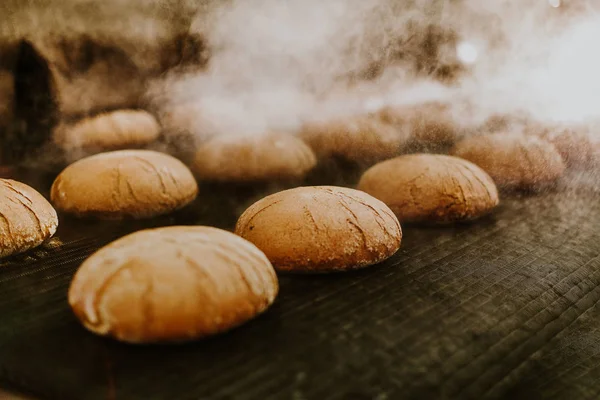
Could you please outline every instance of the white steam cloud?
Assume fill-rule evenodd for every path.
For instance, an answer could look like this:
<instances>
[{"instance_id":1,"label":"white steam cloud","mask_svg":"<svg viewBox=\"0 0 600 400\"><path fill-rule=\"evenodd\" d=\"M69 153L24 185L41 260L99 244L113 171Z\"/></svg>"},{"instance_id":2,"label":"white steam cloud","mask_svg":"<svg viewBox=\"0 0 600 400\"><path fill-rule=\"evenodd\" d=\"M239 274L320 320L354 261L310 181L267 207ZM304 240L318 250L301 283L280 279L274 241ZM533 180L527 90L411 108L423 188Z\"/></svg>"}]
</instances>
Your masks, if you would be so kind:
<instances>
[{"instance_id":1,"label":"white steam cloud","mask_svg":"<svg viewBox=\"0 0 600 400\"><path fill-rule=\"evenodd\" d=\"M600 80L597 72L600 65L600 52L593 43L600 32L600 14L589 9L579 2L580 10L575 10L557 1L541 1L533 7L525 4L520 13L509 13L503 17L499 30L503 37L503 42L495 47L489 45L482 53L473 68L473 76L463 81L462 89L483 112L489 114L519 112L527 112L539 121L576 123L587 122L600 117L600 108L595 105L600 103ZM474 40L482 40L476 35ZM539 6L545 6L546 11Z\"/></svg>"},{"instance_id":2,"label":"white steam cloud","mask_svg":"<svg viewBox=\"0 0 600 400\"><path fill-rule=\"evenodd\" d=\"M383 97L388 96L391 88L406 80L407 70L390 68L383 84L355 85L351 92L343 79L386 56L386 47L405 32L409 23L416 26L414 21L426 21L427 14L438 15L430 0L415 1L410 7L386 0L364 2L360 1L330 0L325 2L318 0L257 0L229 2L198 18L192 26L192 31L201 32L206 38L212 54L207 70L197 74L171 78L166 82L167 98L160 96L161 103L167 100L171 106L192 102L197 105L196 131L206 134L231 133L239 134L272 131L294 131L305 118L326 115L350 114L384 102Z\"/></svg>"},{"instance_id":3,"label":"white steam cloud","mask_svg":"<svg viewBox=\"0 0 600 400\"><path fill-rule=\"evenodd\" d=\"M171 76L164 83L161 101L167 108L183 103L193 103L196 116L192 130L206 134L253 134L276 130L294 132L306 118L319 118L372 111L388 104L416 104L438 101L463 107L465 102L469 104L469 112L457 111L461 125L476 125L492 115L525 112L541 122L590 122L600 117L600 51L594 43L600 35L600 15L591 2L547 0L487 0L438 1L432 0L396 1L392 0L362 1L330 0L261 0L251 1L232 0L198 16L191 29L205 36L213 55L206 70L183 76ZM437 38L439 62L458 62L467 72L449 86L431 78L415 76L414 63L423 55L417 44L422 44L430 26L453 32L456 42ZM388 58L396 43L405 54L399 60L387 63L386 68L377 78L364 82L349 79L353 74Z\"/></svg>"}]
</instances>

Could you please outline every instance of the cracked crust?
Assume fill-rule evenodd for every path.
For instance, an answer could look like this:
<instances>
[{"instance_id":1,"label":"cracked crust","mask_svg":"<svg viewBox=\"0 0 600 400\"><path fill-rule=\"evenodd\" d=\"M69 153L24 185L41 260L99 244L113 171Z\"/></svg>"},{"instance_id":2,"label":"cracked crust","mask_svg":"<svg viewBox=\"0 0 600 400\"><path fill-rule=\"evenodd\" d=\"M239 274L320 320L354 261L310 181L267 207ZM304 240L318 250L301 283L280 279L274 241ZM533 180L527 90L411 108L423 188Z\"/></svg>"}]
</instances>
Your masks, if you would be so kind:
<instances>
[{"instance_id":1,"label":"cracked crust","mask_svg":"<svg viewBox=\"0 0 600 400\"><path fill-rule=\"evenodd\" d=\"M296 272L328 272L355 269L378 263L392 256L399 249L402 236L401 228L397 219L386 205L363 192L353 189L329 186L301 187L284 191L265 197L248 208L240 217L234 232L253 243L265 253L277 270Z\"/></svg>"},{"instance_id":2,"label":"cracked crust","mask_svg":"<svg viewBox=\"0 0 600 400\"><path fill-rule=\"evenodd\" d=\"M268 135L243 135L217 136L202 144L196 153L192 169L200 179L214 181L229 181L246 182L272 180L302 179L316 164L316 158L312 150L300 139L291 135L279 134L281 135L272 134Z\"/></svg>"},{"instance_id":3,"label":"cracked crust","mask_svg":"<svg viewBox=\"0 0 600 400\"><path fill-rule=\"evenodd\" d=\"M359 181L358 188L381 200L391 208L401 222L416 223L420 222L437 223L446 223L477 218L488 213L499 203L498 192L490 176L474 164L456 157L428 154L412 154L398 157L375 165L365 172Z\"/></svg>"},{"instance_id":4,"label":"cracked crust","mask_svg":"<svg viewBox=\"0 0 600 400\"><path fill-rule=\"evenodd\" d=\"M53 183L51 191L51 200L58 210L80 216L91 216L105 219L146 218L168 213L183 207L195 199L198 191L198 186L190 170L178 160L166 154L147 150L123 150L94 155L75 162L62 171Z\"/></svg>"},{"instance_id":5,"label":"cracked crust","mask_svg":"<svg viewBox=\"0 0 600 400\"><path fill-rule=\"evenodd\" d=\"M85 261L75 275L69 289L68 300L75 314L87 329L97 334L132 343L177 342L197 339L231 329L253 318L264 311L273 303L278 291L278 282L274 269L265 255L249 242L231 233L212 227L188 227L178 226L140 231L126 236L100 249Z\"/></svg>"},{"instance_id":6,"label":"cracked crust","mask_svg":"<svg viewBox=\"0 0 600 400\"><path fill-rule=\"evenodd\" d=\"M83 119L73 124L60 124L53 133L53 139L56 144L67 151L78 149L90 152L95 152L145 146L158 138L161 128L152 114L142 110L120 110L111 112L103 113L93 117Z\"/></svg>"},{"instance_id":7,"label":"cracked crust","mask_svg":"<svg viewBox=\"0 0 600 400\"><path fill-rule=\"evenodd\" d=\"M300 132L300 136L315 152L319 157L330 157L334 156L358 163L371 163L397 155L407 140L407 136L401 131L371 115L344 118L322 122L313 122L305 124Z\"/></svg>"},{"instance_id":8,"label":"cracked crust","mask_svg":"<svg viewBox=\"0 0 600 400\"><path fill-rule=\"evenodd\" d=\"M489 174L498 186L511 189L533 189L553 183L563 175L565 167L562 157L553 144L536 136L510 133L498 133L489 135L468 138L458 143L452 150L452 154L470 161L479 166Z\"/></svg>"},{"instance_id":9,"label":"cracked crust","mask_svg":"<svg viewBox=\"0 0 600 400\"><path fill-rule=\"evenodd\" d=\"M40 245L55 234L58 224L58 218L55 210L43 196L32 188L22 183L8 179L0 179L0 216L0 258L23 252Z\"/></svg>"}]
</instances>

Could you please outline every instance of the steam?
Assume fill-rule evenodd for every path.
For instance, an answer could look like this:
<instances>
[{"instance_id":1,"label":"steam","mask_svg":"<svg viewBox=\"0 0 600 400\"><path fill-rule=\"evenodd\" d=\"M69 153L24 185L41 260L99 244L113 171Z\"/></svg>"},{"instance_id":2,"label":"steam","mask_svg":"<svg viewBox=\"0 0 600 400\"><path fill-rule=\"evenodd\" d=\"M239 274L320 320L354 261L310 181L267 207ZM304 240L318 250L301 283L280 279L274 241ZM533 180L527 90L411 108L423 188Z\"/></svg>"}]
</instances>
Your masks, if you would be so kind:
<instances>
[{"instance_id":1,"label":"steam","mask_svg":"<svg viewBox=\"0 0 600 400\"><path fill-rule=\"evenodd\" d=\"M527 70L523 78L529 82L524 88L529 95L525 97L526 101L531 104L531 111L540 119L580 122L596 118L600 115L600 80L598 76L600 69L600 55L594 38L600 37L600 15L595 15L580 21L560 36L548 43L550 50L547 59L537 63ZM509 68L505 73L506 78L510 72Z\"/></svg>"},{"instance_id":2,"label":"steam","mask_svg":"<svg viewBox=\"0 0 600 400\"><path fill-rule=\"evenodd\" d=\"M361 2L306 0L259 0L251 2L235 0L213 8L194 19L191 30L206 36L212 55L208 69L191 75L171 77L163 82L161 102L168 108L184 103L195 103L200 114L191 130L208 136L216 134L256 134L273 130L294 132L304 120L369 112L390 104L416 105L436 101L452 105L461 119L460 124L476 126L491 115L525 113L542 122L588 122L600 116L600 80L596 77L600 67L600 57L593 43L600 34L600 14L590 12L591 5L583 2L567 2L556 0L525 0L521 2L465 0L459 2L422 0L400 2L389 0ZM413 65L421 55L413 44L423 43L430 24L455 33L456 42L435 43L440 49L436 56L440 64L456 62L469 72L449 87L432 78L418 74ZM385 68L377 78L362 83L348 78L379 61L386 62ZM398 42L405 53L401 59L389 59L389 54ZM470 105L468 113L464 109L464 102Z\"/></svg>"},{"instance_id":3,"label":"steam","mask_svg":"<svg viewBox=\"0 0 600 400\"><path fill-rule=\"evenodd\" d=\"M505 17L502 24L503 44L496 47L488 47L481 53L473 67L473 75L463 83L462 88L485 114L526 112L539 121L573 123L588 122L600 116L600 110L596 105L600 100L600 82L596 72L600 66L600 54L594 47L594 39L600 32L600 14L588 12L569 16L569 10L562 11L562 3L551 0L546 4L546 11L525 8L521 18L511 20ZM475 36L475 41L482 38Z\"/></svg>"},{"instance_id":4,"label":"steam","mask_svg":"<svg viewBox=\"0 0 600 400\"><path fill-rule=\"evenodd\" d=\"M371 1L323 0L151 0L143 2L109 0L101 6L90 0L30 0L25 3L15 0L7 0L4 15L11 23L0 24L0 37L74 37L81 34L96 38L128 37L120 42L136 65L159 71L156 50L183 31L204 38L211 54L209 64L200 70L177 71L163 77L150 88L148 95L153 107L166 121L169 115L186 126L171 129L178 134L181 130L193 133L198 141L217 134L257 134L273 132L296 132L305 121L342 117L373 112L390 105L416 106L437 102L450 107L457 125L471 127L475 131L487 118L501 114L516 115L525 114L541 123L595 124L600 118L600 78L600 58L594 42L600 33L600 8L595 0L375 0Z\"/></svg>"},{"instance_id":5,"label":"steam","mask_svg":"<svg viewBox=\"0 0 600 400\"><path fill-rule=\"evenodd\" d=\"M175 108L184 103L195 103L200 116L191 130L201 135L228 134L257 134L272 131L291 132L298 129L304 120L352 114L383 106L393 95L390 88L415 84L408 78L415 74L405 67L389 68L377 83L348 85L351 76L386 57L386 51L402 37L409 38L408 27L417 26L415 21L425 21L425 14L437 2L420 0L409 6L398 6L397 2L382 0L350 3L344 0L293 0L284 2L276 0L234 1L213 8L209 15L198 16L191 29L205 36L211 51L211 58L207 69L196 74L165 80L163 90L169 95L160 97L159 102Z\"/></svg>"}]
</instances>

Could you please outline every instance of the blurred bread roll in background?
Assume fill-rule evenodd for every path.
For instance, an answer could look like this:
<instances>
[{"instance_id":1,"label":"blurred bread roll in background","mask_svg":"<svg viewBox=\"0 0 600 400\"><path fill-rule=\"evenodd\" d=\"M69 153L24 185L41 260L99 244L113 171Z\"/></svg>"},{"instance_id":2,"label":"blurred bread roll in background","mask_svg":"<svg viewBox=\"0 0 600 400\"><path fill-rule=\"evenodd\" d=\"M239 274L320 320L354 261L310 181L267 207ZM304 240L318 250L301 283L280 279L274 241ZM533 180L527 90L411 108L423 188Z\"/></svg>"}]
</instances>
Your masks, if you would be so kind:
<instances>
[{"instance_id":1,"label":"blurred bread roll in background","mask_svg":"<svg viewBox=\"0 0 600 400\"><path fill-rule=\"evenodd\" d=\"M600 140L593 135L592 127L582 124L554 124L550 125L536 124L532 124L525 129L525 133L537 136L553 144L561 156L566 166L576 168L586 168L596 166L600 160Z\"/></svg>"},{"instance_id":2,"label":"blurred bread roll in background","mask_svg":"<svg viewBox=\"0 0 600 400\"><path fill-rule=\"evenodd\" d=\"M402 146L406 141L406 137L402 135L402 132L370 115L340 117L327 121L315 121L305 123L298 136L305 141L315 152L319 157L336 157L362 164L368 164L392 157L398 154Z\"/></svg>"},{"instance_id":3,"label":"blurred bread roll in background","mask_svg":"<svg viewBox=\"0 0 600 400\"><path fill-rule=\"evenodd\" d=\"M461 141L451 150L451 154L468 160L479 166L490 175L498 186L511 189L534 189L552 184L564 174L565 166L562 157L553 144L538 137L519 133L497 133L488 135L470 137Z\"/></svg>"},{"instance_id":4,"label":"blurred bread roll in background","mask_svg":"<svg viewBox=\"0 0 600 400\"><path fill-rule=\"evenodd\" d=\"M393 255L400 246L402 235L400 224L390 209L380 201L365 193L354 189L328 186L294 188L273 194L262 199L250 206L240 217L234 232L253 243L264 252L277 270L296 272L327 272L357 269L378 263Z\"/></svg>"},{"instance_id":5,"label":"blurred bread roll in background","mask_svg":"<svg viewBox=\"0 0 600 400\"><path fill-rule=\"evenodd\" d=\"M445 223L475 219L492 211L499 203L498 193L492 178L481 169L472 163L456 157L430 154L412 154L401 156L376 164L364 173L358 185L358 189L362 190L387 204L402 223L407 222Z\"/></svg>"},{"instance_id":6,"label":"blurred bread roll in background","mask_svg":"<svg viewBox=\"0 0 600 400\"><path fill-rule=\"evenodd\" d=\"M414 105L410 105L388 106L379 111L378 114L382 121L393 126L402 131L408 131L410 141L427 144L446 144L453 143L459 137L459 126L455 123L450 105L439 102L428 102Z\"/></svg>"},{"instance_id":7,"label":"blurred bread roll in background","mask_svg":"<svg viewBox=\"0 0 600 400\"><path fill-rule=\"evenodd\" d=\"M20 182L8 179L0 179L0 257L4 257L22 252L38 246L54 235L58 225L57 213L51 205L42 195L32 188Z\"/></svg>"},{"instance_id":8,"label":"blurred bread roll in background","mask_svg":"<svg viewBox=\"0 0 600 400\"><path fill-rule=\"evenodd\" d=\"M84 158L70 165L61 172L55 180L51 189L51 201L59 211L76 215L95 217L103 219L148 218L168 213L183 207L195 199L198 191L198 186L190 170L179 160L166 154L148 150L122 150L102 153Z\"/></svg>"},{"instance_id":9,"label":"blurred bread roll in background","mask_svg":"<svg viewBox=\"0 0 600 400\"><path fill-rule=\"evenodd\" d=\"M264 254L249 242L229 232L210 227L175 226L139 231L119 239L100 249L86 260L75 274L68 292L68 301L75 314L87 329L97 334L132 343L181 342L197 339L229 330L257 316L272 304L278 292L278 280L271 264Z\"/></svg>"},{"instance_id":10,"label":"blurred bread roll in background","mask_svg":"<svg viewBox=\"0 0 600 400\"><path fill-rule=\"evenodd\" d=\"M158 123L152 114L142 110L118 110L116 111L102 113L92 117L82 119L74 123L63 123L54 130L53 139L56 144L66 151L70 151L80 149L91 153L112 150L141 147L149 144L159 137L161 130Z\"/></svg>"},{"instance_id":11,"label":"blurred bread roll in background","mask_svg":"<svg viewBox=\"0 0 600 400\"><path fill-rule=\"evenodd\" d=\"M211 181L254 182L259 181L302 179L316 164L316 158L312 150L300 139L290 134L258 134L254 135L220 135L212 138L201 145L196 153L192 169L200 179Z\"/></svg>"}]
</instances>

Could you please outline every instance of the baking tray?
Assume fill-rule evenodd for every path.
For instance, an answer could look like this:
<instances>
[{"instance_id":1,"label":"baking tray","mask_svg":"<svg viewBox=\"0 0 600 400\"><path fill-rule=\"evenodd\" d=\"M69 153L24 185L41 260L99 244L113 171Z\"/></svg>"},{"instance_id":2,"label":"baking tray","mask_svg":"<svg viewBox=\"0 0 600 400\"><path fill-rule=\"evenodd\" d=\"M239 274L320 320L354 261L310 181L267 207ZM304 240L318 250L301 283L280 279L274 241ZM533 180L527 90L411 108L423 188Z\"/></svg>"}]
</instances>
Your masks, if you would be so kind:
<instances>
[{"instance_id":1,"label":"baking tray","mask_svg":"<svg viewBox=\"0 0 600 400\"><path fill-rule=\"evenodd\" d=\"M594 190L505 195L496 213L474 223L438 228L405 226L402 248L393 258L377 266L349 273L313 276L280 275L281 293L271 310L253 321L224 335L189 344L164 346L133 346L94 336L83 329L71 313L65 298L70 279L82 261L100 246L125 233L150 226L199 223L231 228L238 213L250 202L277 187L203 186L198 200L192 206L172 216L146 222L108 223L74 220L62 216L57 236L63 243L2 261L0 272L0 385L27 392L43 399L144 399L377 399L600 399L600 203ZM51 181L42 173L20 173L21 179L46 193Z\"/></svg>"}]
</instances>

